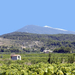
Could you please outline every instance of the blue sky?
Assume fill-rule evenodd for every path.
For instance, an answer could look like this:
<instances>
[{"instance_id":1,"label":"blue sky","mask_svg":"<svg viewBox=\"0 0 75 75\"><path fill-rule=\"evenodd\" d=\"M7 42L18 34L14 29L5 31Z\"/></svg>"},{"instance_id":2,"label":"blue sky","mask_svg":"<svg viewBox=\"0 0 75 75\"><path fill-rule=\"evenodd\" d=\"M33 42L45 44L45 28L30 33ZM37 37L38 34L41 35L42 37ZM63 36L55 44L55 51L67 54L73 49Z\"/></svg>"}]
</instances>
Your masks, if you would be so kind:
<instances>
[{"instance_id":1,"label":"blue sky","mask_svg":"<svg viewBox=\"0 0 75 75\"><path fill-rule=\"evenodd\" d=\"M71 31L75 31L75 0L0 0L0 35L8 33L13 32L27 25L34 25L43 26L47 25L52 27L57 28L65 29Z\"/></svg>"}]
</instances>

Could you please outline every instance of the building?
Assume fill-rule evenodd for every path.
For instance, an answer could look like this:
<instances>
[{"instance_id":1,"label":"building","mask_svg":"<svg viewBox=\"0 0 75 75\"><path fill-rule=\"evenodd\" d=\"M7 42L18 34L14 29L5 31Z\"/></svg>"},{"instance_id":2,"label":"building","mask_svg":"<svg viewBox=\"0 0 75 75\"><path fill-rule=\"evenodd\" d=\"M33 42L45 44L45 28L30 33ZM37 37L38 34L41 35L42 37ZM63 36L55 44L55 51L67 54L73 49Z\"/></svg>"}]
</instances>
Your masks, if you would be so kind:
<instances>
[{"instance_id":1,"label":"building","mask_svg":"<svg viewBox=\"0 0 75 75\"><path fill-rule=\"evenodd\" d=\"M11 59L14 60L21 60L21 56L19 55L17 55L13 54L15 55L11 55Z\"/></svg>"},{"instance_id":2,"label":"building","mask_svg":"<svg viewBox=\"0 0 75 75\"><path fill-rule=\"evenodd\" d=\"M50 53L48 52L52 53L54 51L48 50L44 50L43 53Z\"/></svg>"}]
</instances>

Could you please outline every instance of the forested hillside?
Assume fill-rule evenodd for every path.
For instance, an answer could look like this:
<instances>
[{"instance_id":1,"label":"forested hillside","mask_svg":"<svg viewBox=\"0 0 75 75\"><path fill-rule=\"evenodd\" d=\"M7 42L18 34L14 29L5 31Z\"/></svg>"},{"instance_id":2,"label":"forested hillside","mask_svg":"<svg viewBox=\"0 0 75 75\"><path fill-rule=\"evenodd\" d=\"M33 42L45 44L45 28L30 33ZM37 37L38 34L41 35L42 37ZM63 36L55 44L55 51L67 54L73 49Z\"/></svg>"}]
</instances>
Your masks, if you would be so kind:
<instances>
[{"instance_id":1,"label":"forested hillside","mask_svg":"<svg viewBox=\"0 0 75 75\"><path fill-rule=\"evenodd\" d=\"M12 32L14 33L5 34L1 36L1 37L9 39L13 39L26 40L40 40L40 41L44 39L46 40L51 39L51 40L55 40L64 41L62 40L66 41L64 40L74 41L75 39L75 35L73 34L56 34L50 35L52 34L48 35L50 34L35 34L22 32Z\"/></svg>"},{"instance_id":2,"label":"forested hillside","mask_svg":"<svg viewBox=\"0 0 75 75\"><path fill-rule=\"evenodd\" d=\"M45 49L49 49L53 50L57 48L59 48L63 46L64 47L70 47L73 52L74 52L75 46L75 35L71 34L54 34L56 35L52 34L54 35L40 34L34 34L22 32L13 32L15 33L11 33L0 36L0 37L13 40L16 40L16 43L18 43L20 47L21 45L24 49L25 51L29 50L27 51L31 50L32 51L36 50L37 52L37 50L40 51L43 46L44 48Z\"/></svg>"}]
</instances>

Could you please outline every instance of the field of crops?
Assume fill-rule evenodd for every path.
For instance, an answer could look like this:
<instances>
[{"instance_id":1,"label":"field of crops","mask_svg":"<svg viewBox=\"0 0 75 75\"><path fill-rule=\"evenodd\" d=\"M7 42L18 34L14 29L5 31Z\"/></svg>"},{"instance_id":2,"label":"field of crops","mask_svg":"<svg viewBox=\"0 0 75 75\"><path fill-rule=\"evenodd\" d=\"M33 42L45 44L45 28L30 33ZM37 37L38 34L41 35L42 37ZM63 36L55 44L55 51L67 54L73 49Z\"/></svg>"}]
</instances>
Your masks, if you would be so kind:
<instances>
[{"instance_id":1,"label":"field of crops","mask_svg":"<svg viewBox=\"0 0 75 75\"><path fill-rule=\"evenodd\" d=\"M12 64L8 65L2 64L0 67L0 75L75 75L75 64L74 63L72 64L68 63L70 64L65 63L63 64L50 64L46 63L48 64L42 63L37 63L39 64L34 64L30 65L20 64L21 65L17 64Z\"/></svg>"},{"instance_id":2,"label":"field of crops","mask_svg":"<svg viewBox=\"0 0 75 75\"><path fill-rule=\"evenodd\" d=\"M74 56L75 54L51 54L50 61L50 63L48 63L49 54L20 54L22 58L22 60L11 60L10 55L12 54L0 54L0 75L75 75L75 63L74 62L75 60Z\"/></svg>"}]
</instances>

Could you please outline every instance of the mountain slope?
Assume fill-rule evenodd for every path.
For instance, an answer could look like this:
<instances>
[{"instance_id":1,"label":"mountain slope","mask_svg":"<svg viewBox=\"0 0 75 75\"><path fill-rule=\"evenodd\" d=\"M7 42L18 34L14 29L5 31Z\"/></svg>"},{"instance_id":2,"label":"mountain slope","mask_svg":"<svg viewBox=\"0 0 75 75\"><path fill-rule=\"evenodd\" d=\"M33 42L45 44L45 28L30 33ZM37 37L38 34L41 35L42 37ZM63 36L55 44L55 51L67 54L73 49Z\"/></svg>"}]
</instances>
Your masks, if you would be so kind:
<instances>
[{"instance_id":1,"label":"mountain slope","mask_svg":"<svg viewBox=\"0 0 75 75\"><path fill-rule=\"evenodd\" d=\"M12 32L14 33L5 34L1 36L0 37L8 39L21 40L28 40L26 41L31 40L31 41L38 40L49 40L47 39L53 40L66 41L64 40L75 41L75 35L73 34L35 34L23 32Z\"/></svg>"},{"instance_id":2,"label":"mountain slope","mask_svg":"<svg viewBox=\"0 0 75 75\"><path fill-rule=\"evenodd\" d=\"M9 44L10 46L10 43L14 46L16 46L20 48L22 47L22 49L25 48L29 48L31 50L39 50L43 47L45 47L45 49L49 49L54 50L56 48L63 47L61 46L67 47L69 47L73 50L75 50L75 35L71 34L52 34L54 35L48 34L50 35L46 34L34 34L22 32L15 32L13 33L5 34L1 36L0 37L6 39L10 40L11 38L11 40ZM5 43L5 40L4 41ZM7 42L8 44L8 41Z\"/></svg>"},{"instance_id":3,"label":"mountain slope","mask_svg":"<svg viewBox=\"0 0 75 75\"><path fill-rule=\"evenodd\" d=\"M75 34L75 32L65 30L56 28L48 27L47 26L43 27L34 25L28 25L16 31L19 32L25 32L30 33L43 34Z\"/></svg>"}]
</instances>

